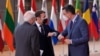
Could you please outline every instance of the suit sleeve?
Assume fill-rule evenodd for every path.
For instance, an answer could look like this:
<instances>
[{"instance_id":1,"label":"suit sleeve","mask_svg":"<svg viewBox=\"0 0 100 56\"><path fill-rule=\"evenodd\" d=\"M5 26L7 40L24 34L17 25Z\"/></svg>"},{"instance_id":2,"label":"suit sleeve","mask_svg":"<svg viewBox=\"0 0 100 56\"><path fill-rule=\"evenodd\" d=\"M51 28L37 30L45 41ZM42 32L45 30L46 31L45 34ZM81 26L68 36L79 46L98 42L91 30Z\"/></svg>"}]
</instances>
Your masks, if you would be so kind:
<instances>
[{"instance_id":1,"label":"suit sleeve","mask_svg":"<svg viewBox=\"0 0 100 56\"><path fill-rule=\"evenodd\" d=\"M68 35L68 27L66 27L64 31L61 33L64 37Z\"/></svg>"},{"instance_id":2,"label":"suit sleeve","mask_svg":"<svg viewBox=\"0 0 100 56\"><path fill-rule=\"evenodd\" d=\"M37 29L34 29L33 33L32 31L31 42L31 47L33 51L34 56L40 56L40 51L39 38L39 34Z\"/></svg>"},{"instance_id":3,"label":"suit sleeve","mask_svg":"<svg viewBox=\"0 0 100 56\"><path fill-rule=\"evenodd\" d=\"M60 35L59 34L59 32L53 29L51 29L47 24L46 27L47 25L46 29L47 27L49 31L50 32L46 33L47 38L48 37L48 33L51 32L56 32L58 34L56 36Z\"/></svg>"},{"instance_id":4,"label":"suit sleeve","mask_svg":"<svg viewBox=\"0 0 100 56\"><path fill-rule=\"evenodd\" d=\"M13 35L13 45L16 50L16 43L15 38L17 33L15 32L17 32L20 25L17 25L15 28Z\"/></svg>"},{"instance_id":5,"label":"suit sleeve","mask_svg":"<svg viewBox=\"0 0 100 56\"><path fill-rule=\"evenodd\" d=\"M15 41L16 33L18 26L17 26L14 31L13 38L13 45L16 50L16 45Z\"/></svg>"},{"instance_id":6,"label":"suit sleeve","mask_svg":"<svg viewBox=\"0 0 100 56\"><path fill-rule=\"evenodd\" d=\"M85 20L82 20L81 24L80 25L79 29L81 33L82 37L76 39L72 39L72 44L75 45L82 44L83 43L87 43L89 40L89 36L88 25Z\"/></svg>"}]
</instances>

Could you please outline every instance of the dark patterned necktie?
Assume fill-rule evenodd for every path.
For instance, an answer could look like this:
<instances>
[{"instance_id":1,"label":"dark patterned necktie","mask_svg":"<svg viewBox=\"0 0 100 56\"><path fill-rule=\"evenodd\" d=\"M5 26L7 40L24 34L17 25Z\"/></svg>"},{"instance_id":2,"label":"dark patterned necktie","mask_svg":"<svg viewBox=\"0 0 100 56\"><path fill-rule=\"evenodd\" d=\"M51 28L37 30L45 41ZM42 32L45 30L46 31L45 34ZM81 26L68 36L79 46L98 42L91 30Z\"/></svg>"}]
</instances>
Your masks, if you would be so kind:
<instances>
[{"instance_id":1,"label":"dark patterned necktie","mask_svg":"<svg viewBox=\"0 0 100 56\"><path fill-rule=\"evenodd\" d=\"M71 21L70 25L70 29L72 29L73 25L73 21Z\"/></svg>"},{"instance_id":2,"label":"dark patterned necktie","mask_svg":"<svg viewBox=\"0 0 100 56\"><path fill-rule=\"evenodd\" d=\"M41 29L41 33L44 34L45 34L44 27L41 25L40 24Z\"/></svg>"}]
</instances>

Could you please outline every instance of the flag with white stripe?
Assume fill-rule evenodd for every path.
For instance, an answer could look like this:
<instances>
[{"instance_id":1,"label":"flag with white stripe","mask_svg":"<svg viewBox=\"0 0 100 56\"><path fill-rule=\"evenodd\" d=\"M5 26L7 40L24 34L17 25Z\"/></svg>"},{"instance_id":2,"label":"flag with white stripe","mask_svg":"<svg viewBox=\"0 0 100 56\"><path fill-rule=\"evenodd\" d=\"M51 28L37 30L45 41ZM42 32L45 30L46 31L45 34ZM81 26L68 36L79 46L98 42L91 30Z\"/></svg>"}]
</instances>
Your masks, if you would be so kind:
<instances>
[{"instance_id":1,"label":"flag with white stripe","mask_svg":"<svg viewBox=\"0 0 100 56\"><path fill-rule=\"evenodd\" d=\"M31 0L31 11L35 12L36 10L36 1L35 0Z\"/></svg>"},{"instance_id":2,"label":"flag with white stripe","mask_svg":"<svg viewBox=\"0 0 100 56\"><path fill-rule=\"evenodd\" d=\"M18 24L20 24L24 23L24 15L25 11L24 4L24 0L18 0Z\"/></svg>"},{"instance_id":3,"label":"flag with white stripe","mask_svg":"<svg viewBox=\"0 0 100 56\"><path fill-rule=\"evenodd\" d=\"M48 14L47 7L47 0L42 0L42 8L40 8L44 11L45 11L46 14L46 18L48 18Z\"/></svg>"},{"instance_id":4,"label":"flag with white stripe","mask_svg":"<svg viewBox=\"0 0 100 56\"><path fill-rule=\"evenodd\" d=\"M50 24L49 24L51 29L57 30L57 23L56 10L56 0L52 0L52 4L51 15L50 20ZM56 44L57 44L58 40L57 37L52 37L53 43Z\"/></svg>"}]
</instances>

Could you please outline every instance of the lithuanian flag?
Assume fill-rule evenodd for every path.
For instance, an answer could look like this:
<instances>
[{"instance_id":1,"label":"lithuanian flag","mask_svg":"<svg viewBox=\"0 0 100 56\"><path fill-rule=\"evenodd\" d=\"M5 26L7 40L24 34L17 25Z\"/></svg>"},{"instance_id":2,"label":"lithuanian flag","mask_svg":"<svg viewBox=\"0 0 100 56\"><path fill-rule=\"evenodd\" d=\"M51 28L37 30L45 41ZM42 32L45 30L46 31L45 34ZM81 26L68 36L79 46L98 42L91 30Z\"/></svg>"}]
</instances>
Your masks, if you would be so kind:
<instances>
[{"instance_id":1,"label":"lithuanian flag","mask_svg":"<svg viewBox=\"0 0 100 56\"><path fill-rule=\"evenodd\" d=\"M5 18L3 26L4 39L8 46L11 51L14 51L13 42L13 34L15 26L14 23L14 18L12 10L12 8L10 0L6 0L6 5Z\"/></svg>"}]
</instances>

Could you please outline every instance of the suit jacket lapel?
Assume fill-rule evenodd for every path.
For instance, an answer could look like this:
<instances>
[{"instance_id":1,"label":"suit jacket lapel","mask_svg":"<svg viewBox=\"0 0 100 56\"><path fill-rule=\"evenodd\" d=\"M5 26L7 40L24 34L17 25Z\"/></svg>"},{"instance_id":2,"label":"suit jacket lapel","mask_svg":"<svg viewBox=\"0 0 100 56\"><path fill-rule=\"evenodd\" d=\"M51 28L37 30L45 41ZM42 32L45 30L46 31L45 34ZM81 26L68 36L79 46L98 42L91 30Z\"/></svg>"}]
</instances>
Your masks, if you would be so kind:
<instances>
[{"instance_id":1,"label":"suit jacket lapel","mask_svg":"<svg viewBox=\"0 0 100 56\"><path fill-rule=\"evenodd\" d=\"M74 29L76 24L77 24L79 18L79 14L76 18L74 23L73 24L72 29L70 29L70 35L72 33L73 29ZM70 24L70 26L71 26L71 25Z\"/></svg>"},{"instance_id":2,"label":"suit jacket lapel","mask_svg":"<svg viewBox=\"0 0 100 56\"><path fill-rule=\"evenodd\" d=\"M41 33L39 30L37 24L36 26L36 22L33 26L35 26L38 30L39 33Z\"/></svg>"},{"instance_id":3,"label":"suit jacket lapel","mask_svg":"<svg viewBox=\"0 0 100 56\"><path fill-rule=\"evenodd\" d=\"M74 22L73 27L72 25L72 29L70 29L71 31L72 32L75 27L75 26L77 22L78 21Z\"/></svg>"}]
</instances>

